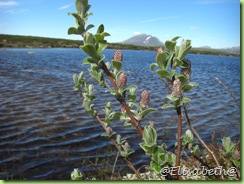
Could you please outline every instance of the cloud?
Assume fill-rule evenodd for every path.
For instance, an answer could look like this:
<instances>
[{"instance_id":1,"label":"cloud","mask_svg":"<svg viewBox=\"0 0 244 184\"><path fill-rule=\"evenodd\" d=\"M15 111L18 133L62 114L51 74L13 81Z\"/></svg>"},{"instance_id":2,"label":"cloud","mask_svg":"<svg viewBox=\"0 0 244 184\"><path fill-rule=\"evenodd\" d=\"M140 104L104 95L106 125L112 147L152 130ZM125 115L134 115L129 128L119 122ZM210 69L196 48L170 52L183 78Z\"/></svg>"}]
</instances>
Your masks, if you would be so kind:
<instances>
[{"instance_id":1,"label":"cloud","mask_svg":"<svg viewBox=\"0 0 244 184\"><path fill-rule=\"evenodd\" d=\"M73 5L72 3L70 4L68 4L60 7L57 9L62 10L67 9Z\"/></svg>"},{"instance_id":2,"label":"cloud","mask_svg":"<svg viewBox=\"0 0 244 184\"><path fill-rule=\"evenodd\" d=\"M7 11L6 12L6 13L14 15L15 14L19 14L23 13L28 12L28 9L11 9Z\"/></svg>"},{"instance_id":3,"label":"cloud","mask_svg":"<svg viewBox=\"0 0 244 184\"><path fill-rule=\"evenodd\" d=\"M133 32L133 34L138 35L142 33L139 32Z\"/></svg>"},{"instance_id":4,"label":"cloud","mask_svg":"<svg viewBox=\"0 0 244 184\"><path fill-rule=\"evenodd\" d=\"M180 18L180 16L171 16L169 17L161 17L148 20L143 21L139 22L142 23L153 22L163 20L173 19Z\"/></svg>"},{"instance_id":5,"label":"cloud","mask_svg":"<svg viewBox=\"0 0 244 184\"><path fill-rule=\"evenodd\" d=\"M190 26L190 29L193 30L198 30L201 29L197 26Z\"/></svg>"},{"instance_id":6,"label":"cloud","mask_svg":"<svg viewBox=\"0 0 244 184\"><path fill-rule=\"evenodd\" d=\"M14 6L18 4L16 1L0 1L0 7L9 6Z\"/></svg>"}]
</instances>

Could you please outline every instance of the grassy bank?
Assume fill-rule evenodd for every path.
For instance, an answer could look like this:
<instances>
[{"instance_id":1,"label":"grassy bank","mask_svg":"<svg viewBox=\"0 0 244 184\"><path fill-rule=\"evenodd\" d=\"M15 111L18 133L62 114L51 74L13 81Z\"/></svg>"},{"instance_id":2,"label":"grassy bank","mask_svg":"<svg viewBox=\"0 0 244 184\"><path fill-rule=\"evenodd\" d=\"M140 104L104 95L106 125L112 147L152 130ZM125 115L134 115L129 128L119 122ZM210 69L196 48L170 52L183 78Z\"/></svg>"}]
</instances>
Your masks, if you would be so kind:
<instances>
[{"instance_id":1,"label":"grassy bank","mask_svg":"<svg viewBox=\"0 0 244 184\"><path fill-rule=\"evenodd\" d=\"M0 34L0 48L78 48L79 46L83 44L81 40L70 40L66 39L50 38L44 37L28 36L12 35ZM108 48L113 49L119 49L140 50L155 50L158 48L156 47L149 47L132 45L117 43L109 43L109 44ZM197 48L193 48L190 53L197 54L207 54L216 55L235 56L240 56L235 54L229 53L214 49Z\"/></svg>"}]
</instances>

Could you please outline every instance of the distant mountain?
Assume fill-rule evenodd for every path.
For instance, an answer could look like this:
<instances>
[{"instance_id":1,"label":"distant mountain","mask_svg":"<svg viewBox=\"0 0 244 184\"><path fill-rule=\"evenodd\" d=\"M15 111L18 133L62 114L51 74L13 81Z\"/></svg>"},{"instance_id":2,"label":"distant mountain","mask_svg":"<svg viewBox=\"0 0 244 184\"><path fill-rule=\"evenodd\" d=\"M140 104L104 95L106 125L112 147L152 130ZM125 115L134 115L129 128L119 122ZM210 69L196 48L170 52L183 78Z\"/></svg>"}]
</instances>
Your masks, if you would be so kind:
<instances>
[{"instance_id":1,"label":"distant mountain","mask_svg":"<svg viewBox=\"0 0 244 184\"><path fill-rule=\"evenodd\" d=\"M240 46L233 47L229 48L224 48L214 49L209 46L201 46L203 47L198 47L198 49L211 50L213 50L221 52L233 54L238 55L240 55Z\"/></svg>"},{"instance_id":2,"label":"distant mountain","mask_svg":"<svg viewBox=\"0 0 244 184\"><path fill-rule=\"evenodd\" d=\"M141 34L134 36L122 42L124 44L128 44L142 46L163 46L163 42L161 42L158 38L151 35L145 34Z\"/></svg>"},{"instance_id":3,"label":"distant mountain","mask_svg":"<svg viewBox=\"0 0 244 184\"><path fill-rule=\"evenodd\" d=\"M240 46L235 46L237 47L226 48L222 49L218 49L224 52L235 54L241 55L240 54Z\"/></svg>"}]
</instances>

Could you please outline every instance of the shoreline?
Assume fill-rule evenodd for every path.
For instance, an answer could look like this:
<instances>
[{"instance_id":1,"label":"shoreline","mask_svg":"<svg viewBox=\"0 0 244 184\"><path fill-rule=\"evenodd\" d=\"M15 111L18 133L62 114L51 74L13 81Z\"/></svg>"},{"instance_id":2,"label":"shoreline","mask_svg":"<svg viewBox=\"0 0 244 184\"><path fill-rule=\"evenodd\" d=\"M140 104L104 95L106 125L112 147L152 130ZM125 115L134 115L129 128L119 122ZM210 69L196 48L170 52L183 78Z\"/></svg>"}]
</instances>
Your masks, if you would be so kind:
<instances>
[{"instance_id":1,"label":"shoreline","mask_svg":"<svg viewBox=\"0 0 244 184\"><path fill-rule=\"evenodd\" d=\"M78 48L84 43L80 40L73 40L54 38L32 36L30 36L12 35L0 34L0 49L13 48L66 48ZM108 43L108 49L132 50L144 50L155 51L160 47L156 46L140 46L127 44L119 43ZM240 54L238 54L227 52L222 51L217 49L199 48L192 48L190 52L192 54L201 54L210 55L231 56L235 56L240 57ZM164 47L163 44L162 47Z\"/></svg>"}]
</instances>

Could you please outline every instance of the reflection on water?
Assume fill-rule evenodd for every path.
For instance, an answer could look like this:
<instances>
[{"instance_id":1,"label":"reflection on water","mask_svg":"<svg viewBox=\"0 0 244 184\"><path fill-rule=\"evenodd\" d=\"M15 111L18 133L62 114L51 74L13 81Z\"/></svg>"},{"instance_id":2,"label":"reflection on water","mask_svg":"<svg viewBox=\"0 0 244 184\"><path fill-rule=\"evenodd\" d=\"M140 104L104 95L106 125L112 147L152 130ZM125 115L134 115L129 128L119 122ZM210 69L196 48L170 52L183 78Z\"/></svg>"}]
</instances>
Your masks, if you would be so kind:
<instances>
[{"instance_id":1,"label":"reflection on water","mask_svg":"<svg viewBox=\"0 0 244 184\"><path fill-rule=\"evenodd\" d=\"M0 161L0 178L7 179L70 179L70 172L77 167L85 171L92 171L96 168L89 166L85 160L90 160L94 163L96 159L110 158L114 161L116 153L107 139L101 137L103 130L94 118L89 117L82 107L78 92L73 91L73 84L72 77L74 73L78 73L82 70L86 70L87 65L81 65L81 60L85 57L79 49L8 49L0 51ZM211 134L215 130L219 139L224 136L230 136L237 141L240 136L240 111L231 97L222 86L216 82L215 77L219 77L234 94L236 98L240 101L240 58L204 55L188 55L192 63L192 81L197 82L200 86L185 94L193 100L188 104L189 114L194 125L200 134L207 142L211 142ZM158 108L158 111L146 117L142 123L144 127L152 118L158 131L160 143L165 142L172 149L175 142L177 123L175 112L169 109L164 110L160 108L163 103L161 99L165 99L166 91L164 85L149 69L150 64L154 62L155 52L147 51L132 51L124 50L123 70L128 71L128 85L138 84L137 94L146 89L152 93L150 107ZM113 129L127 139L138 154L133 154L131 160L138 167L145 163L148 158L143 154L138 145L141 140L133 127L123 127L121 122L115 122ZM103 113L102 109L106 103L105 99L113 102L112 96L105 92L103 88L96 88L95 108L99 110L99 114ZM107 60L111 60L114 50L105 50ZM121 105L114 101L112 109L119 110ZM103 168L102 164L97 163L96 169ZM119 161L119 165L127 167L125 163ZM30 56L27 52L35 52L36 54ZM187 129L186 122L183 130Z\"/></svg>"}]
</instances>

